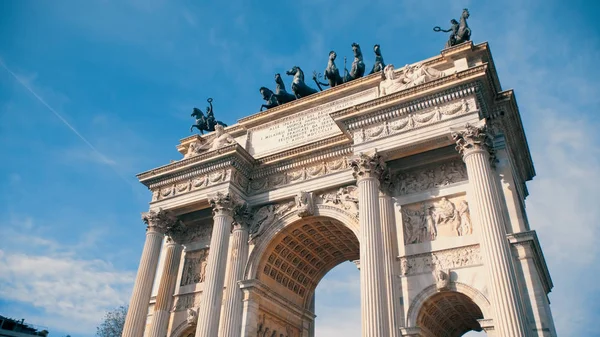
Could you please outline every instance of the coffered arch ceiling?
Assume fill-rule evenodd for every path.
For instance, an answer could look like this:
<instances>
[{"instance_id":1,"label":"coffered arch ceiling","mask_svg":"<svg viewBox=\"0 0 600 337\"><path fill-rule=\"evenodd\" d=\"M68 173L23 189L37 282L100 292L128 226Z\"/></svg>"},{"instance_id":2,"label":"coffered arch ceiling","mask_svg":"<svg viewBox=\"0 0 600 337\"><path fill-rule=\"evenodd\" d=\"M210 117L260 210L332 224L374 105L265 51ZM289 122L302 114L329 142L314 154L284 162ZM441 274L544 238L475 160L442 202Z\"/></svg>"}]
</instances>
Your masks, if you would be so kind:
<instances>
[{"instance_id":1,"label":"coffered arch ceiling","mask_svg":"<svg viewBox=\"0 0 600 337\"><path fill-rule=\"evenodd\" d=\"M482 328L477 320L484 318L481 309L467 296L461 293L452 291L438 293L434 295L424 303L419 313L417 320L417 326L421 328L427 337L459 337L472 330L481 332Z\"/></svg>"},{"instance_id":2,"label":"coffered arch ceiling","mask_svg":"<svg viewBox=\"0 0 600 337\"><path fill-rule=\"evenodd\" d=\"M297 298L297 303L306 305L320 280L332 268L345 261L359 260L359 241L353 232L340 221L325 217L312 217L300 220L288 226L274 238L267 248L259 266L259 279L268 285L276 285L275 290L288 299L290 295Z\"/></svg>"}]
</instances>

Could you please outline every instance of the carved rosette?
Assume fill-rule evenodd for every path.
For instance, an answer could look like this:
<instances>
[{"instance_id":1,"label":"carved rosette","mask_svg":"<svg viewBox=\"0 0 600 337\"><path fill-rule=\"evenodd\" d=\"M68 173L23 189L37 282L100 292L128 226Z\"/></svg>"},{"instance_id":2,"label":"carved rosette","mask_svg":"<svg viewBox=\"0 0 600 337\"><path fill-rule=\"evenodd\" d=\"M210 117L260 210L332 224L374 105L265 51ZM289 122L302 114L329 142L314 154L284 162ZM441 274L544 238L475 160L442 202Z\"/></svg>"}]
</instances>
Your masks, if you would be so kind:
<instances>
[{"instance_id":1,"label":"carved rosette","mask_svg":"<svg viewBox=\"0 0 600 337\"><path fill-rule=\"evenodd\" d=\"M147 231L155 231L164 234L166 233L173 227L178 223L178 219L170 212L159 208L159 210L157 211L150 210L152 211L142 213L141 217L144 222L147 226Z\"/></svg>"},{"instance_id":2,"label":"carved rosette","mask_svg":"<svg viewBox=\"0 0 600 337\"><path fill-rule=\"evenodd\" d=\"M354 157L350 159L349 164L353 171L353 177L359 181L363 179L374 178L380 181L383 176L386 170L386 166L382 156L376 152L372 155L361 153Z\"/></svg>"},{"instance_id":3,"label":"carved rosette","mask_svg":"<svg viewBox=\"0 0 600 337\"><path fill-rule=\"evenodd\" d=\"M490 157L494 157L493 144L487 128L486 126L478 127L468 124L467 124L464 130L452 133L452 137L456 143L456 149L464 158L475 152L486 151L490 154Z\"/></svg>"},{"instance_id":4,"label":"carved rosette","mask_svg":"<svg viewBox=\"0 0 600 337\"><path fill-rule=\"evenodd\" d=\"M213 215L228 215L233 216L234 212L240 207L240 203L239 198L231 193L226 193L218 192L210 196L209 197L209 202L213 210Z\"/></svg>"}]
</instances>

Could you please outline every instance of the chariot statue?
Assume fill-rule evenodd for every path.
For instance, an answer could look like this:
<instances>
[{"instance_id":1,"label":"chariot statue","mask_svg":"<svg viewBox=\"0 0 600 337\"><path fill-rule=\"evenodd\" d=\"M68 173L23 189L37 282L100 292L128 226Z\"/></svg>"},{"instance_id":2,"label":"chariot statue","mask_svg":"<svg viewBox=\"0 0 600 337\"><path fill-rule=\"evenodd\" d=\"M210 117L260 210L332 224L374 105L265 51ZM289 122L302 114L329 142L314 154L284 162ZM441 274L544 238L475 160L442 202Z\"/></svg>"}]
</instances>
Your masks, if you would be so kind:
<instances>
[{"instance_id":1,"label":"chariot statue","mask_svg":"<svg viewBox=\"0 0 600 337\"><path fill-rule=\"evenodd\" d=\"M190 132L192 132L193 128L197 128L202 135L204 131L210 132L215 131L215 125L220 125L224 127L228 126L224 123L215 119L213 111L212 98L208 98L207 101L209 105L206 109L206 117L203 111L195 107L194 107L190 117L196 117L196 123L190 127Z\"/></svg>"},{"instance_id":2,"label":"chariot statue","mask_svg":"<svg viewBox=\"0 0 600 337\"><path fill-rule=\"evenodd\" d=\"M281 75L278 72L275 76L276 87L276 91L274 92L269 89L265 87L261 87L259 90L262 96L263 100L265 100L266 104L261 105L260 112L264 108L269 109L279 105L287 103L292 101L296 99L296 96L287 92Z\"/></svg>"},{"instance_id":3,"label":"chariot statue","mask_svg":"<svg viewBox=\"0 0 600 337\"><path fill-rule=\"evenodd\" d=\"M322 86L333 87L345 83L363 76L365 72L365 67L362 52L358 43L352 43L354 58L350 72L346 69L346 58L344 58L344 77L340 76L339 70L335 64L335 60L337 56L336 51L330 51L328 64L323 76L329 83L320 82L319 79L320 75L313 71L313 79L321 91L323 90Z\"/></svg>"},{"instance_id":4,"label":"chariot statue","mask_svg":"<svg viewBox=\"0 0 600 337\"><path fill-rule=\"evenodd\" d=\"M375 44L373 48L375 55L375 62L370 73L368 74L372 74L378 72L382 72L386 66L384 62L383 58L381 54L381 50L379 44Z\"/></svg>"},{"instance_id":5,"label":"chariot statue","mask_svg":"<svg viewBox=\"0 0 600 337\"><path fill-rule=\"evenodd\" d=\"M293 76L293 79L291 88L296 98L300 98L305 97L318 92L317 90L312 88L308 86L305 82L304 72L297 66L293 66L290 70L286 71L287 75Z\"/></svg>"}]
</instances>

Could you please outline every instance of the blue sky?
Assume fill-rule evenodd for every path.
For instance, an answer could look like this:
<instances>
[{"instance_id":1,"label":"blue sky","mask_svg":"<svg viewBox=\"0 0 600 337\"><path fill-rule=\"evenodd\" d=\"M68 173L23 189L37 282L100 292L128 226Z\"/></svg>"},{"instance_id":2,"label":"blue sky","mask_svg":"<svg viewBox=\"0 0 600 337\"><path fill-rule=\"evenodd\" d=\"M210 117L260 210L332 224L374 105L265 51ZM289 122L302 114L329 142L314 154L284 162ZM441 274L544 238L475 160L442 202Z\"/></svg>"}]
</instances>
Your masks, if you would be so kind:
<instances>
[{"instance_id":1,"label":"blue sky","mask_svg":"<svg viewBox=\"0 0 600 337\"><path fill-rule=\"evenodd\" d=\"M174 146L189 133L191 107L204 107L208 96L214 98L216 117L232 125L239 118L257 112L262 102L257 88L264 85L273 87L273 74L299 65L307 72L325 69L329 49L350 58L352 41L362 44L368 68L373 64L372 44L380 43L385 61L400 66L436 55L445 44L446 35L432 32L432 26L445 25L452 18L458 18L463 7L469 7L473 42L489 41L503 87L515 89L538 176L529 184L528 213L531 226L538 231L555 287L550 297L559 335L597 336L596 322L600 319L599 250L596 240L599 236L600 201L600 100L599 89L600 29L596 20L600 5L581 0L561 1L376 1L220 1L207 4L197 1L125 0L50 1L0 0L0 158L0 309L0 313L48 327L52 336L91 336L104 311L128 301L144 238L144 228L138 213L147 210L150 194L135 178L135 174L180 158ZM319 286L317 296L318 332L320 336L359 335L358 270L348 263L334 269Z\"/></svg>"}]
</instances>

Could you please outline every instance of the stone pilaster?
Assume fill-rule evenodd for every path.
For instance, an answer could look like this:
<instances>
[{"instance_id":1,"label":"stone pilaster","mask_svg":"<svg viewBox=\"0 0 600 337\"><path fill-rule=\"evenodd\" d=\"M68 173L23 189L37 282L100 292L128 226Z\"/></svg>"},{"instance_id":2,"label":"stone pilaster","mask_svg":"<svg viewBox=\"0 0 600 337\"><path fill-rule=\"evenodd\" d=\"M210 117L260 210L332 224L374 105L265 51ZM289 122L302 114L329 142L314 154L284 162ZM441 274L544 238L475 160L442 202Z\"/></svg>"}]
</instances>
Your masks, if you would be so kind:
<instances>
[{"instance_id":1,"label":"stone pilaster","mask_svg":"<svg viewBox=\"0 0 600 337\"><path fill-rule=\"evenodd\" d=\"M229 237L233 220L233 212L235 205L232 195L228 194L218 193L210 197L210 203L213 208L214 222L210 246L210 253L208 257L204 286L204 290L202 294L198 311L198 320L195 337L217 337L219 328L225 273L225 267L227 263L227 255L229 243Z\"/></svg>"},{"instance_id":2,"label":"stone pilaster","mask_svg":"<svg viewBox=\"0 0 600 337\"><path fill-rule=\"evenodd\" d=\"M514 268L502 212L501 201L490 159L491 143L485 127L476 127L468 124L464 130L451 133L457 144L456 148L463 157L467 170L470 186L471 214L480 229L482 254L488 274L493 305L495 310L494 325L498 335L508 337L519 337L526 336L524 313L519 296Z\"/></svg>"},{"instance_id":3,"label":"stone pilaster","mask_svg":"<svg viewBox=\"0 0 600 337\"><path fill-rule=\"evenodd\" d=\"M165 259L161 278L159 284L158 293L156 297L156 301L149 331L146 337L162 337L167 335L168 324L169 320L170 310L173 300L173 295L175 290L182 250L181 240L182 226L179 222L178 225L170 229L167 233L168 236L165 248Z\"/></svg>"},{"instance_id":4,"label":"stone pilaster","mask_svg":"<svg viewBox=\"0 0 600 337\"><path fill-rule=\"evenodd\" d=\"M390 193L391 186L389 185L379 193L379 203L381 222L381 229L383 244L383 254L386 295L388 302L388 312L390 327L390 337L398 337L400 332L399 327L400 327L398 314L399 298L396 289L396 281L399 281L399 278L395 277L396 273L395 262L397 254L394 248L394 242L396 239L396 231L394 217L393 202Z\"/></svg>"},{"instance_id":5,"label":"stone pilaster","mask_svg":"<svg viewBox=\"0 0 600 337\"><path fill-rule=\"evenodd\" d=\"M248 239L249 235L247 225L240 220L235 222L233 226L231 242L231 247L229 255L229 264L228 273L226 277L226 286L223 311L222 312L220 334L221 336L240 337L242 328L243 293L239 286L238 281L242 280L244 275L244 269L248 256L249 249L248 244Z\"/></svg>"},{"instance_id":6,"label":"stone pilaster","mask_svg":"<svg viewBox=\"0 0 600 337\"><path fill-rule=\"evenodd\" d=\"M389 320L385 276L385 271L382 248L383 244L381 229L381 221L379 205L379 192L380 180L385 170L385 164L379 154L376 153L372 156L361 154L351 160L350 165L353 169L354 176L357 180L359 205L359 218L361 238L360 243L360 265L362 337L384 337L389 336Z\"/></svg>"},{"instance_id":7,"label":"stone pilaster","mask_svg":"<svg viewBox=\"0 0 600 337\"><path fill-rule=\"evenodd\" d=\"M172 226L176 223L176 218L167 212L159 209L159 212L152 211L142 214L142 220L147 224L146 238L136 278L122 335L124 337L142 337L144 333L148 312L150 298L164 233Z\"/></svg>"}]
</instances>

